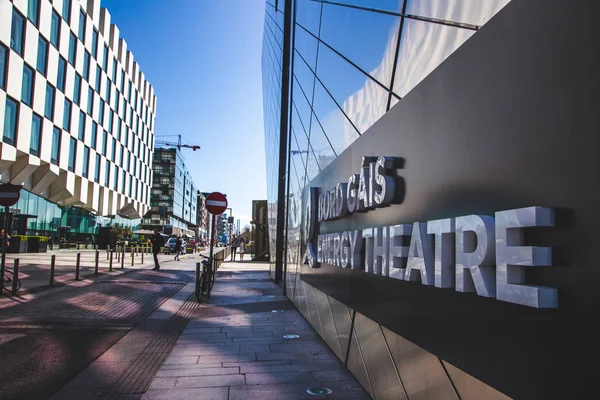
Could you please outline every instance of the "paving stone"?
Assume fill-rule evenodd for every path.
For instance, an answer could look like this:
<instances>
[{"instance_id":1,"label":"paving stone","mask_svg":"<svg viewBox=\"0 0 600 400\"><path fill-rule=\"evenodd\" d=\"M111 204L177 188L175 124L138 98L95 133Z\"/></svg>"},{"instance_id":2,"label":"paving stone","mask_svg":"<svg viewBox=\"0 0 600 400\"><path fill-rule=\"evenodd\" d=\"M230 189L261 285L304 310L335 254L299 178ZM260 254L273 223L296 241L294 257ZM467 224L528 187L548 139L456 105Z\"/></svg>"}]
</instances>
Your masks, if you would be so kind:
<instances>
[{"instance_id":1,"label":"paving stone","mask_svg":"<svg viewBox=\"0 0 600 400\"><path fill-rule=\"evenodd\" d=\"M229 396L229 389L226 387L215 387L213 388L174 389L166 390L149 390L143 395L142 400L221 400L227 400Z\"/></svg>"},{"instance_id":2,"label":"paving stone","mask_svg":"<svg viewBox=\"0 0 600 400\"><path fill-rule=\"evenodd\" d=\"M312 375L308 372L283 372L279 373L250 373L246 374L246 382L248 385L269 384L281 383L290 382L310 382L315 381Z\"/></svg>"},{"instance_id":3,"label":"paving stone","mask_svg":"<svg viewBox=\"0 0 600 400\"><path fill-rule=\"evenodd\" d=\"M165 360L164 364L166 365L171 364L196 364L198 361L198 356L182 356L180 357L169 357Z\"/></svg>"},{"instance_id":4,"label":"paving stone","mask_svg":"<svg viewBox=\"0 0 600 400\"><path fill-rule=\"evenodd\" d=\"M322 382L329 381L327 382L336 381L344 381L348 380L353 381L355 380L354 376L347 370L322 370L318 371L312 371L311 373L315 380Z\"/></svg>"},{"instance_id":5,"label":"paving stone","mask_svg":"<svg viewBox=\"0 0 600 400\"><path fill-rule=\"evenodd\" d=\"M169 389L174 387L177 380L177 377L156 377L152 382L150 385L149 389Z\"/></svg>"},{"instance_id":6,"label":"paving stone","mask_svg":"<svg viewBox=\"0 0 600 400\"><path fill-rule=\"evenodd\" d=\"M298 372L319 371L321 370L320 366L316 363L312 363L300 364L293 363L289 365L263 365L256 365L254 364L245 365L240 367L240 373L244 374L259 373L268 373L291 372Z\"/></svg>"},{"instance_id":7,"label":"paving stone","mask_svg":"<svg viewBox=\"0 0 600 400\"><path fill-rule=\"evenodd\" d=\"M159 370L157 377L183 377L200 376L219 375L240 374L240 367L230 367L228 368L206 368L184 369L179 369Z\"/></svg>"},{"instance_id":8,"label":"paving stone","mask_svg":"<svg viewBox=\"0 0 600 400\"><path fill-rule=\"evenodd\" d=\"M170 356L181 356L208 355L231 354L236 354L240 353L240 346L200 346L202 347L194 346L184 346L180 345L176 346L170 354Z\"/></svg>"},{"instance_id":9,"label":"paving stone","mask_svg":"<svg viewBox=\"0 0 600 400\"><path fill-rule=\"evenodd\" d=\"M244 375L237 375L218 375L212 376L190 377L181 377L177 379L176 387L179 388L210 387L245 385Z\"/></svg>"},{"instance_id":10,"label":"paving stone","mask_svg":"<svg viewBox=\"0 0 600 400\"><path fill-rule=\"evenodd\" d=\"M256 344L252 343L248 344L249 343L240 345L239 346L240 353L256 353L269 352L270 348L268 344Z\"/></svg>"},{"instance_id":11,"label":"paving stone","mask_svg":"<svg viewBox=\"0 0 600 400\"><path fill-rule=\"evenodd\" d=\"M266 366L285 365L289 365L291 362L288 360L274 360L272 361L261 361L239 362L223 362L223 367L233 367L238 366L238 367L254 365L259 366Z\"/></svg>"},{"instance_id":12,"label":"paving stone","mask_svg":"<svg viewBox=\"0 0 600 400\"><path fill-rule=\"evenodd\" d=\"M199 356L198 363L199 364L207 363L224 362L247 361L252 361L257 359L254 353L248 353L246 354L239 354L231 355L223 354L225 355L205 356Z\"/></svg>"},{"instance_id":13,"label":"paving stone","mask_svg":"<svg viewBox=\"0 0 600 400\"><path fill-rule=\"evenodd\" d=\"M220 363L214 363L192 364L163 364L160 370L181 369L190 369L213 368L221 368L223 363L218 362Z\"/></svg>"},{"instance_id":14,"label":"paving stone","mask_svg":"<svg viewBox=\"0 0 600 400\"><path fill-rule=\"evenodd\" d=\"M298 352L278 353L269 352L269 353L256 353L257 360L261 361L276 360L283 360L304 359L314 359L313 355L308 352L302 354Z\"/></svg>"}]
</instances>

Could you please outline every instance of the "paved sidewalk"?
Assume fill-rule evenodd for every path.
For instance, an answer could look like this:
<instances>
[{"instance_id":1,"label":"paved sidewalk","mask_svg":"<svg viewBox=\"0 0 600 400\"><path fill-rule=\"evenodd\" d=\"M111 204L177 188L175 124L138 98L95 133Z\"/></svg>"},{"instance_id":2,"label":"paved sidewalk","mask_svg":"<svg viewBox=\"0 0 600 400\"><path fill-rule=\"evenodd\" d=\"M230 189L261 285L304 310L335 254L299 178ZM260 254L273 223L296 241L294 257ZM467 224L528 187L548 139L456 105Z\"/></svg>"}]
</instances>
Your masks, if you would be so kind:
<instances>
[{"instance_id":1,"label":"paved sidewalk","mask_svg":"<svg viewBox=\"0 0 600 400\"><path fill-rule=\"evenodd\" d=\"M193 289L193 282L187 285L61 390L52 399L140 399L144 400L167 399L245 399L249 400L334 398L339 399L370 399L367 393L281 292L280 288L270 280L267 264L227 262L220 268L210 301L199 305L190 299ZM307 388L326 387L334 391L328 396L314 396L307 393ZM289 334L299 335L289 340L283 337Z\"/></svg>"}]
</instances>

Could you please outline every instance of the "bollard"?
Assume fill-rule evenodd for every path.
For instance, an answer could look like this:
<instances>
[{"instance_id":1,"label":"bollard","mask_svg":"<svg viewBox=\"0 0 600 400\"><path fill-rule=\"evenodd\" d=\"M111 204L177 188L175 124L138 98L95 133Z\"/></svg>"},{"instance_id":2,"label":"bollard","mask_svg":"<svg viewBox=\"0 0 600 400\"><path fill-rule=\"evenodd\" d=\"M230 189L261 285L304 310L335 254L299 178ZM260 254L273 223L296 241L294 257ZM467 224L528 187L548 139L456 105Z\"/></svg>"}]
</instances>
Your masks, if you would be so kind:
<instances>
[{"instance_id":1,"label":"bollard","mask_svg":"<svg viewBox=\"0 0 600 400\"><path fill-rule=\"evenodd\" d=\"M107 255L107 260L109 260L109 253L111 252L110 245L107 246L106 257Z\"/></svg>"},{"instance_id":2,"label":"bollard","mask_svg":"<svg viewBox=\"0 0 600 400\"><path fill-rule=\"evenodd\" d=\"M198 300L200 300L200 269L201 263L197 262L199 263L196 263L195 288L195 295Z\"/></svg>"},{"instance_id":3,"label":"bollard","mask_svg":"<svg viewBox=\"0 0 600 400\"><path fill-rule=\"evenodd\" d=\"M112 272L113 268L112 270L113 258L113 253L111 250L110 255L109 268L109 272Z\"/></svg>"},{"instance_id":4,"label":"bollard","mask_svg":"<svg viewBox=\"0 0 600 400\"><path fill-rule=\"evenodd\" d=\"M95 256L95 265L94 274L97 275L98 275L99 259L99 252L96 247Z\"/></svg>"},{"instance_id":5,"label":"bollard","mask_svg":"<svg viewBox=\"0 0 600 400\"><path fill-rule=\"evenodd\" d=\"M141 253L141 264L145 263L144 262L144 252L146 251L142 250Z\"/></svg>"},{"instance_id":6,"label":"bollard","mask_svg":"<svg viewBox=\"0 0 600 400\"><path fill-rule=\"evenodd\" d=\"M125 268L124 267L125 252L125 248L126 247L122 246L121 263L121 269Z\"/></svg>"},{"instance_id":7,"label":"bollard","mask_svg":"<svg viewBox=\"0 0 600 400\"><path fill-rule=\"evenodd\" d=\"M19 267L19 258L15 258L14 261L13 272L12 287L12 291L11 291L13 296L17 294L18 288Z\"/></svg>"},{"instance_id":8,"label":"bollard","mask_svg":"<svg viewBox=\"0 0 600 400\"><path fill-rule=\"evenodd\" d=\"M54 282L55 268L55 260L56 256L54 255L51 256L50 275L50 280L49 285L52 286L53 286Z\"/></svg>"},{"instance_id":9,"label":"bollard","mask_svg":"<svg viewBox=\"0 0 600 400\"><path fill-rule=\"evenodd\" d=\"M121 252L121 246L118 245L116 249L117 255L117 262L121 261L120 260Z\"/></svg>"},{"instance_id":10,"label":"bollard","mask_svg":"<svg viewBox=\"0 0 600 400\"><path fill-rule=\"evenodd\" d=\"M75 276L75 280L79 280L80 274L80 259L81 253L78 252L76 258L76 267Z\"/></svg>"},{"instance_id":11,"label":"bollard","mask_svg":"<svg viewBox=\"0 0 600 400\"><path fill-rule=\"evenodd\" d=\"M95 245L94 248L97 252L98 249L98 245Z\"/></svg>"},{"instance_id":12,"label":"bollard","mask_svg":"<svg viewBox=\"0 0 600 400\"><path fill-rule=\"evenodd\" d=\"M133 246L131 249L131 265L133 268L134 264L134 258L135 256Z\"/></svg>"}]
</instances>

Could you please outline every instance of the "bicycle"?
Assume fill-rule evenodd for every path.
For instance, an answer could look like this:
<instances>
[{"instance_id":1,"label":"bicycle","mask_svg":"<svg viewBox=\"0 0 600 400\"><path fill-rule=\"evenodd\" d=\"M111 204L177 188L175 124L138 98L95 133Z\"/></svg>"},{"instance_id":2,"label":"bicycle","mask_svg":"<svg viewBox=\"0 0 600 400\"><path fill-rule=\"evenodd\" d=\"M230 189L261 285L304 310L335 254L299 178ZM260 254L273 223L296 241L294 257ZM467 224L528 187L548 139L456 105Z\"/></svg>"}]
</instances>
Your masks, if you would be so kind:
<instances>
[{"instance_id":1,"label":"bicycle","mask_svg":"<svg viewBox=\"0 0 600 400\"><path fill-rule=\"evenodd\" d=\"M12 271L5 269L4 271L4 275L2 281L2 289L12 293L12 292L13 286L12 288L14 276ZM16 278L16 291L19 291L21 287L21 280L18 278Z\"/></svg>"},{"instance_id":2,"label":"bicycle","mask_svg":"<svg viewBox=\"0 0 600 400\"><path fill-rule=\"evenodd\" d=\"M210 257L206 256L202 254L198 254L202 257L205 258L202 262L202 270L199 275L198 280L199 290L197 290L196 296L200 302L205 296L209 298L215 281L215 274L213 270L209 271L210 261Z\"/></svg>"}]
</instances>

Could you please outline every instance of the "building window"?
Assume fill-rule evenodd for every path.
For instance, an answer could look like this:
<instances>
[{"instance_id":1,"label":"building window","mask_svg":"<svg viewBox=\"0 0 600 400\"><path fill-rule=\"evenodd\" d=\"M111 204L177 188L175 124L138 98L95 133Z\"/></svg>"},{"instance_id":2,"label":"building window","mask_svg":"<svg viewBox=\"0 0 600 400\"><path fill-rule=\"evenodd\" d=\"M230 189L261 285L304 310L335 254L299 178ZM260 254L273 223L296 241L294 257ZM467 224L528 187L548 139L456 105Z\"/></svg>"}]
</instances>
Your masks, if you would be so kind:
<instances>
[{"instance_id":1,"label":"building window","mask_svg":"<svg viewBox=\"0 0 600 400\"><path fill-rule=\"evenodd\" d=\"M115 57L113 60L112 81L115 83L115 87L116 85L117 67L117 61Z\"/></svg>"},{"instance_id":2,"label":"building window","mask_svg":"<svg viewBox=\"0 0 600 400\"><path fill-rule=\"evenodd\" d=\"M76 161L77 140L71 136L70 141L69 156L68 165L68 169L70 172L74 172Z\"/></svg>"},{"instance_id":3,"label":"building window","mask_svg":"<svg viewBox=\"0 0 600 400\"><path fill-rule=\"evenodd\" d=\"M71 5L71 0L63 0L62 7L62 15L65 21L70 25Z\"/></svg>"},{"instance_id":4,"label":"building window","mask_svg":"<svg viewBox=\"0 0 600 400\"><path fill-rule=\"evenodd\" d=\"M112 134L113 128L113 119L114 113L111 109L109 112L109 113L108 131Z\"/></svg>"},{"instance_id":5,"label":"building window","mask_svg":"<svg viewBox=\"0 0 600 400\"><path fill-rule=\"evenodd\" d=\"M74 87L73 100L78 106L80 105L81 89L81 77L80 75L76 73L75 76L74 83Z\"/></svg>"},{"instance_id":6,"label":"building window","mask_svg":"<svg viewBox=\"0 0 600 400\"><path fill-rule=\"evenodd\" d=\"M95 28L93 31L92 42L92 51L95 59L99 58L98 57L97 53L98 49L98 32Z\"/></svg>"},{"instance_id":7,"label":"building window","mask_svg":"<svg viewBox=\"0 0 600 400\"><path fill-rule=\"evenodd\" d=\"M11 38L10 47L17 53L22 56L23 52L25 32L24 33L25 25L25 21L24 17L13 8Z\"/></svg>"},{"instance_id":8,"label":"building window","mask_svg":"<svg viewBox=\"0 0 600 400\"><path fill-rule=\"evenodd\" d=\"M30 140L30 153L35 156L39 156L40 150L41 137L42 125L42 119L39 115L33 114L32 119L31 133Z\"/></svg>"},{"instance_id":9,"label":"building window","mask_svg":"<svg viewBox=\"0 0 600 400\"><path fill-rule=\"evenodd\" d=\"M107 72L108 60L108 47L105 43L104 47L103 62L102 66L103 70Z\"/></svg>"},{"instance_id":10,"label":"building window","mask_svg":"<svg viewBox=\"0 0 600 400\"><path fill-rule=\"evenodd\" d=\"M57 74L57 87L60 91L64 92L66 80L66 60L63 59L65 58L59 57L59 60Z\"/></svg>"},{"instance_id":11,"label":"building window","mask_svg":"<svg viewBox=\"0 0 600 400\"><path fill-rule=\"evenodd\" d=\"M39 0L28 0L28 4L27 15L28 18L37 28L39 24Z\"/></svg>"},{"instance_id":12,"label":"building window","mask_svg":"<svg viewBox=\"0 0 600 400\"><path fill-rule=\"evenodd\" d=\"M47 82L45 101L45 109L44 114L45 118L52 120L53 120L54 112L54 110L55 88L48 83Z\"/></svg>"},{"instance_id":13,"label":"building window","mask_svg":"<svg viewBox=\"0 0 600 400\"><path fill-rule=\"evenodd\" d=\"M119 164L122 169L124 166L123 161L124 163L124 149L123 145L120 145L120 162Z\"/></svg>"},{"instance_id":14,"label":"building window","mask_svg":"<svg viewBox=\"0 0 600 400\"><path fill-rule=\"evenodd\" d=\"M121 140L121 127L122 123L120 118L117 118L117 140Z\"/></svg>"},{"instance_id":15,"label":"building window","mask_svg":"<svg viewBox=\"0 0 600 400\"><path fill-rule=\"evenodd\" d=\"M9 52L7 48L4 46L0 44L0 88L5 90L6 89L6 85L7 65L7 61Z\"/></svg>"},{"instance_id":16,"label":"building window","mask_svg":"<svg viewBox=\"0 0 600 400\"><path fill-rule=\"evenodd\" d=\"M92 116L93 111L94 93L93 89L90 87L88 87L88 97L87 102L88 100L87 106L88 104L87 110L87 114L91 116Z\"/></svg>"},{"instance_id":17,"label":"building window","mask_svg":"<svg viewBox=\"0 0 600 400\"><path fill-rule=\"evenodd\" d=\"M105 105L104 101L100 100L99 103L99 122L103 127L104 123L104 113Z\"/></svg>"},{"instance_id":18,"label":"building window","mask_svg":"<svg viewBox=\"0 0 600 400\"><path fill-rule=\"evenodd\" d=\"M121 193L124 194L125 194L125 187L126 177L125 172L123 169L121 172Z\"/></svg>"},{"instance_id":19,"label":"building window","mask_svg":"<svg viewBox=\"0 0 600 400\"><path fill-rule=\"evenodd\" d=\"M124 92L125 74L124 70L122 70L121 73L120 91L122 93Z\"/></svg>"},{"instance_id":20,"label":"building window","mask_svg":"<svg viewBox=\"0 0 600 400\"><path fill-rule=\"evenodd\" d=\"M47 67L48 47L48 43L40 34L38 41L38 50L37 57L36 68L42 75L46 76Z\"/></svg>"},{"instance_id":21,"label":"building window","mask_svg":"<svg viewBox=\"0 0 600 400\"><path fill-rule=\"evenodd\" d=\"M120 103L120 94L118 90L116 90L115 93L116 100L115 101L115 110L118 114L119 113Z\"/></svg>"},{"instance_id":22,"label":"building window","mask_svg":"<svg viewBox=\"0 0 600 400\"><path fill-rule=\"evenodd\" d=\"M23 70L21 98L22 102L32 107L33 100L34 86L34 70L25 64L24 63Z\"/></svg>"},{"instance_id":23,"label":"building window","mask_svg":"<svg viewBox=\"0 0 600 400\"><path fill-rule=\"evenodd\" d=\"M78 32L78 36L80 41L84 42L85 37L86 21L86 17L84 11L80 8L79 21Z\"/></svg>"},{"instance_id":24,"label":"building window","mask_svg":"<svg viewBox=\"0 0 600 400\"><path fill-rule=\"evenodd\" d=\"M96 149L97 145L97 123L93 121L92 125L91 140L91 144L92 148Z\"/></svg>"},{"instance_id":25,"label":"building window","mask_svg":"<svg viewBox=\"0 0 600 400\"><path fill-rule=\"evenodd\" d=\"M106 158L107 152L107 132L105 131L103 131L102 146L102 153Z\"/></svg>"},{"instance_id":26,"label":"building window","mask_svg":"<svg viewBox=\"0 0 600 400\"><path fill-rule=\"evenodd\" d=\"M105 97L107 102L110 103L111 97L111 84L107 76L106 80L106 84Z\"/></svg>"},{"instance_id":27,"label":"building window","mask_svg":"<svg viewBox=\"0 0 600 400\"><path fill-rule=\"evenodd\" d=\"M119 176L118 169L115 168L114 180L114 184L113 188L116 192L118 189L118 180Z\"/></svg>"},{"instance_id":28,"label":"building window","mask_svg":"<svg viewBox=\"0 0 600 400\"><path fill-rule=\"evenodd\" d=\"M75 35L71 32L70 35L69 41L69 45L68 60L71 65L75 66L76 59L77 39Z\"/></svg>"},{"instance_id":29,"label":"building window","mask_svg":"<svg viewBox=\"0 0 600 400\"><path fill-rule=\"evenodd\" d=\"M85 80L89 82L89 77L90 59L90 55L88 51L85 51L84 53L83 72L83 76Z\"/></svg>"},{"instance_id":30,"label":"building window","mask_svg":"<svg viewBox=\"0 0 600 400\"><path fill-rule=\"evenodd\" d=\"M96 83L95 88L96 92L100 93L101 77L101 70L100 66L96 66Z\"/></svg>"},{"instance_id":31,"label":"building window","mask_svg":"<svg viewBox=\"0 0 600 400\"><path fill-rule=\"evenodd\" d=\"M78 139L83 142L85 139L85 130L86 116L84 112L80 110L79 119Z\"/></svg>"},{"instance_id":32,"label":"building window","mask_svg":"<svg viewBox=\"0 0 600 400\"><path fill-rule=\"evenodd\" d=\"M53 129L52 143L51 156L51 163L58 165L60 155L61 137L61 131L56 125Z\"/></svg>"},{"instance_id":33,"label":"building window","mask_svg":"<svg viewBox=\"0 0 600 400\"><path fill-rule=\"evenodd\" d=\"M63 124L63 129L67 131L68 132L70 132L71 116L72 103L69 100L65 99L64 103Z\"/></svg>"},{"instance_id":34,"label":"building window","mask_svg":"<svg viewBox=\"0 0 600 400\"><path fill-rule=\"evenodd\" d=\"M100 167L101 159L99 154L96 154L95 165L95 179L94 179L96 183L99 183L100 175Z\"/></svg>"},{"instance_id":35,"label":"building window","mask_svg":"<svg viewBox=\"0 0 600 400\"><path fill-rule=\"evenodd\" d=\"M109 187L110 179L110 164L109 160L106 160L105 164L106 170L105 181L104 186Z\"/></svg>"},{"instance_id":36,"label":"building window","mask_svg":"<svg viewBox=\"0 0 600 400\"><path fill-rule=\"evenodd\" d=\"M89 151L90 149L86 146L84 147L83 156L82 175L82 177L86 178L88 177L89 163Z\"/></svg>"},{"instance_id":37,"label":"building window","mask_svg":"<svg viewBox=\"0 0 600 400\"><path fill-rule=\"evenodd\" d=\"M57 11L53 11L51 19L50 41L54 47L58 49L59 45L60 31L61 28L60 23L60 16L55 12Z\"/></svg>"},{"instance_id":38,"label":"building window","mask_svg":"<svg viewBox=\"0 0 600 400\"><path fill-rule=\"evenodd\" d=\"M6 100L6 104L4 121L3 134L3 142L13 145L15 145L18 120L19 103L7 96Z\"/></svg>"},{"instance_id":39,"label":"building window","mask_svg":"<svg viewBox=\"0 0 600 400\"><path fill-rule=\"evenodd\" d=\"M116 156L116 149L117 149L116 145L116 141L113 137L112 142L112 146L111 161L114 162L115 162Z\"/></svg>"},{"instance_id":40,"label":"building window","mask_svg":"<svg viewBox=\"0 0 600 400\"><path fill-rule=\"evenodd\" d=\"M128 102L131 103L131 99L132 85L131 81L128 81Z\"/></svg>"}]
</instances>

